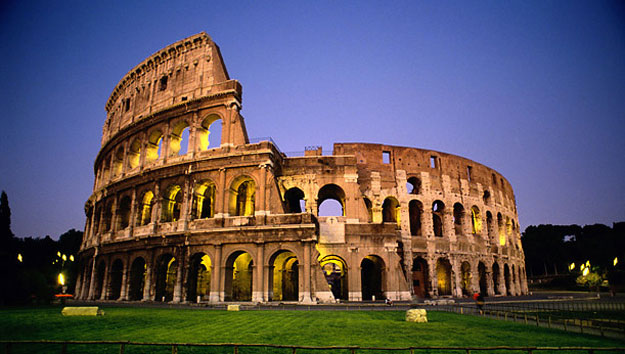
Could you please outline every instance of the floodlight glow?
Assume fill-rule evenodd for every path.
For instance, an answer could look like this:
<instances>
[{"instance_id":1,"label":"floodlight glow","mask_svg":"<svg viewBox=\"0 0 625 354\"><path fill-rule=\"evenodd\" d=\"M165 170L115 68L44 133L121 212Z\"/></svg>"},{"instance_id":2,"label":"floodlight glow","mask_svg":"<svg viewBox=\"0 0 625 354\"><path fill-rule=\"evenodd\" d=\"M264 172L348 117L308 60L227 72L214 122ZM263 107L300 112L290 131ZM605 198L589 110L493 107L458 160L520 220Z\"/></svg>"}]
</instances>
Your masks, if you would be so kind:
<instances>
[{"instance_id":1,"label":"floodlight glow","mask_svg":"<svg viewBox=\"0 0 625 354\"><path fill-rule=\"evenodd\" d=\"M21 254L19 254L18 253L17 258L20 263L23 262L23 258Z\"/></svg>"},{"instance_id":2,"label":"floodlight glow","mask_svg":"<svg viewBox=\"0 0 625 354\"><path fill-rule=\"evenodd\" d=\"M613 266L616 266L618 263L618 257L615 257L613 261Z\"/></svg>"},{"instance_id":3,"label":"floodlight glow","mask_svg":"<svg viewBox=\"0 0 625 354\"><path fill-rule=\"evenodd\" d=\"M574 269L575 267L575 263L571 263L569 266L569 269L570 271Z\"/></svg>"},{"instance_id":4,"label":"floodlight glow","mask_svg":"<svg viewBox=\"0 0 625 354\"><path fill-rule=\"evenodd\" d=\"M57 256L60 257L61 257L61 255L60 250L58 253L57 251Z\"/></svg>"},{"instance_id":5,"label":"floodlight glow","mask_svg":"<svg viewBox=\"0 0 625 354\"><path fill-rule=\"evenodd\" d=\"M64 253L62 256L63 261L66 261L67 259L67 257Z\"/></svg>"},{"instance_id":6,"label":"floodlight glow","mask_svg":"<svg viewBox=\"0 0 625 354\"><path fill-rule=\"evenodd\" d=\"M60 285L64 285L65 284L65 280L63 274L61 273L59 273L58 278L58 282Z\"/></svg>"},{"instance_id":7,"label":"floodlight glow","mask_svg":"<svg viewBox=\"0 0 625 354\"><path fill-rule=\"evenodd\" d=\"M71 261L73 262L74 260L74 256L72 255L71 254L69 258L70 260Z\"/></svg>"},{"instance_id":8,"label":"floodlight glow","mask_svg":"<svg viewBox=\"0 0 625 354\"><path fill-rule=\"evenodd\" d=\"M589 272L590 269L587 267L583 270L582 274L583 276L587 276Z\"/></svg>"}]
</instances>

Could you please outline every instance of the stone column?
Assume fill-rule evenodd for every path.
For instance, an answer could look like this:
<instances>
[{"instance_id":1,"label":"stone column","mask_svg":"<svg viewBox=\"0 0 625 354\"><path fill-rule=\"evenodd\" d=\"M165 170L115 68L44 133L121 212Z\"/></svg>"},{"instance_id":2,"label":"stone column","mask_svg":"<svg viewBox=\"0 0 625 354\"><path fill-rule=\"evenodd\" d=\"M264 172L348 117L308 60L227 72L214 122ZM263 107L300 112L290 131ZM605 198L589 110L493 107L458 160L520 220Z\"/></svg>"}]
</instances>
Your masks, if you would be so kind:
<instances>
[{"instance_id":1,"label":"stone column","mask_svg":"<svg viewBox=\"0 0 625 354\"><path fill-rule=\"evenodd\" d=\"M105 268L103 280L101 288L101 292L99 300L104 300L108 299L109 285L108 287L109 275L111 268L110 259L107 259L105 264Z\"/></svg>"},{"instance_id":2,"label":"stone column","mask_svg":"<svg viewBox=\"0 0 625 354\"><path fill-rule=\"evenodd\" d=\"M450 258L452 285L452 295L456 297L462 297L462 279L461 260L454 257L452 261Z\"/></svg>"},{"instance_id":3,"label":"stone column","mask_svg":"<svg viewBox=\"0 0 625 354\"><path fill-rule=\"evenodd\" d=\"M226 168L219 168L219 183L216 187L215 194L216 203L215 208L215 217L221 217L228 216L228 208L227 199L229 188L226 184Z\"/></svg>"},{"instance_id":4,"label":"stone column","mask_svg":"<svg viewBox=\"0 0 625 354\"><path fill-rule=\"evenodd\" d=\"M152 276L152 268L154 263L153 260L153 255L151 256L152 260L150 260L146 259L146 272L144 282L143 294L143 298L142 301L149 301L153 300L151 296L151 290L152 284L151 280Z\"/></svg>"},{"instance_id":5,"label":"stone column","mask_svg":"<svg viewBox=\"0 0 625 354\"><path fill-rule=\"evenodd\" d=\"M159 180L154 183L154 196L152 202L153 203L151 212L151 224L153 224L153 232L156 232L156 227L160 220L160 214L162 201L161 203L160 186Z\"/></svg>"},{"instance_id":6,"label":"stone column","mask_svg":"<svg viewBox=\"0 0 625 354\"><path fill-rule=\"evenodd\" d=\"M124 264L122 274L122 278L120 294L119 301L126 301L127 299L128 286L127 282L128 282L129 261L129 257L128 256L125 263L124 261Z\"/></svg>"},{"instance_id":7,"label":"stone column","mask_svg":"<svg viewBox=\"0 0 625 354\"><path fill-rule=\"evenodd\" d=\"M137 215L137 194L136 187L132 189L131 201L131 205L129 225L129 236L132 236L133 234L136 223Z\"/></svg>"},{"instance_id":8,"label":"stone column","mask_svg":"<svg viewBox=\"0 0 625 354\"><path fill-rule=\"evenodd\" d=\"M438 296L438 280L436 268L437 260L435 257L431 257L427 257L428 266L429 278L431 282L431 294L434 298Z\"/></svg>"},{"instance_id":9,"label":"stone column","mask_svg":"<svg viewBox=\"0 0 625 354\"><path fill-rule=\"evenodd\" d=\"M212 266L213 266L212 277L211 281L210 302L214 303L222 301L224 292L221 288L222 268L222 259L221 261L222 245L215 245L215 254Z\"/></svg>"},{"instance_id":10,"label":"stone column","mask_svg":"<svg viewBox=\"0 0 625 354\"><path fill-rule=\"evenodd\" d=\"M312 279L311 272L312 268L311 255L311 242L304 242L304 258L302 262L303 268L303 280L301 277L300 279L303 283L302 291L300 297L300 301L304 303L312 303L311 288L311 283Z\"/></svg>"},{"instance_id":11,"label":"stone column","mask_svg":"<svg viewBox=\"0 0 625 354\"><path fill-rule=\"evenodd\" d=\"M174 286L174 291L173 295L172 302L177 303L181 303L182 294L183 270L185 266L185 259L184 254L185 254L184 250L180 250L177 255L178 261L178 265L176 275L176 282Z\"/></svg>"},{"instance_id":12,"label":"stone column","mask_svg":"<svg viewBox=\"0 0 625 354\"><path fill-rule=\"evenodd\" d=\"M263 291L265 287L265 280L263 275L264 263L264 244L257 244L257 258L256 263L254 269L255 271L253 275L254 279L252 291L252 301L257 302L264 302L265 300L263 295Z\"/></svg>"},{"instance_id":13,"label":"stone column","mask_svg":"<svg viewBox=\"0 0 625 354\"><path fill-rule=\"evenodd\" d=\"M266 164L262 164L258 167L260 168L260 173L258 193L258 197L256 200L255 215L266 215L266 182L267 170L268 166Z\"/></svg>"}]
</instances>

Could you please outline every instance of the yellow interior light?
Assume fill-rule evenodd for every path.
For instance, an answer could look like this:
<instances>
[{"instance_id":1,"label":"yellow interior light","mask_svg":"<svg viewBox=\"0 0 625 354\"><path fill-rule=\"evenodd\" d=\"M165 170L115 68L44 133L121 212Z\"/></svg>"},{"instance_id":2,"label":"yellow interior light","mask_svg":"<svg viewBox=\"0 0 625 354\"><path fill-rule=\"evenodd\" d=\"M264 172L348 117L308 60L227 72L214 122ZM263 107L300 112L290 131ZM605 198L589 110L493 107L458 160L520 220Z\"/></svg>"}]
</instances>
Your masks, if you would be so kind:
<instances>
[{"instance_id":1,"label":"yellow interior light","mask_svg":"<svg viewBox=\"0 0 625 354\"><path fill-rule=\"evenodd\" d=\"M583 276L587 276L589 272L589 268L587 266L583 271L583 273L582 271Z\"/></svg>"},{"instance_id":2,"label":"yellow interior light","mask_svg":"<svg viewBox=\"0 0 625 354\"><path fill-rule=\"evenodd\" d=\"M63 261L66 261L67 259L67 257L64 253L62 256Z\"/></svg>"},{"instance_id":3,"label":"yellow interior light","mask_svg":"<svg viewBox=\"0 0 625 354\"><path fill-rule=\"evenodd\" d=\"M71 254L69 258L70 260L71 261L73 262L74 260L74 256L72 255Z\"/></svg>"},{"instance_id":4,"label":"yellow interior light","mask_svg":"<svg viewBox=\"0 0 625 354\"><path fill-rule=\"evenodd\" d=\"M57 251L57 256L60 257L61 257L61 255L60 250L58 253Z\"/></svg>"},{"instance_id":5,"label":"yellow interior light","mask_svg":"<svg viewBox=\"0 0 625 354\"><path fill-rule=\"evenodd\" d=\"M618 257L615 257L613 261L613 266L616 266L618 263Z\"/></svg>"},{"instance_id":6,"label":"yellow interior light","mask_svg":"<svg viewBox=\"0 0 625 354\"><path fill-rule=\"evenodd\" d=\"M17 258L20 263L23 262L23 258L21 254L19 254L18 253Z\"/></svg>"},{"instance_id":7,"label":"yellow interior light","mask_svg":"<svg viewBox=\"0 0 625 354\"><path fill-rule=\"evenodd\" d=\"M571 263L569 266L569 270L573 270L575 267L575 263Z\"/></svg>"},{"instance_id":8,"label":"yellow interior light","mask_svg":"<svg viewBox=\"0 0 625 354\"><path fill-rule=\"evenodd\" d=\"M65 284L65 280L63 274L61 273L59 273L58 278L58 282L60 285L64 285Z\"/></svg>"}]
</instances>

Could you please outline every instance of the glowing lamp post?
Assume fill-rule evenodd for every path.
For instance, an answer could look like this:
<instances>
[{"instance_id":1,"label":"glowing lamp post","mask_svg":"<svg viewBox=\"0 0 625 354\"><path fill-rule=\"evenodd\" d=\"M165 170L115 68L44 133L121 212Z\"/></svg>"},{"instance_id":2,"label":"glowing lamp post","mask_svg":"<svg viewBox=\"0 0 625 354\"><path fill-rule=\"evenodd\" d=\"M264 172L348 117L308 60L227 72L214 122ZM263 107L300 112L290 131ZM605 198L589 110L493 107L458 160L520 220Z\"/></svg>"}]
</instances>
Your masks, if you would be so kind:
<instances>
[{"instance_id":1,"label":"glowing lamp post","mask_svg":"<svg viewBox=\"0 0 625 354\"><path fill-rule=\"evenodd\" d=\"M67 286L65 284L65 278L63 274L61 273L59 273L58 278L58 282L60 286L61 284L62 289L62 293L65 294L67 289Z\"/></svg>"}]
</instances>

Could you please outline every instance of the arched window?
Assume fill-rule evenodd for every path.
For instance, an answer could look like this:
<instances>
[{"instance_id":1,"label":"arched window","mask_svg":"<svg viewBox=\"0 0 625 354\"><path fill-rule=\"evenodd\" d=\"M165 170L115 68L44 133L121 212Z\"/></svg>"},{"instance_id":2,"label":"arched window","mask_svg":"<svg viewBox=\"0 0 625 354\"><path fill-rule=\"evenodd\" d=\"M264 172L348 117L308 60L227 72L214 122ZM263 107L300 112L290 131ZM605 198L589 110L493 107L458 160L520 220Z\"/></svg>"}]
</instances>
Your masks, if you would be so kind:
<instances>
[{"instance_id":1,"label":"arched window","mask_svg":"<svg viewBox=\"0 0 625 354\"><path fill-rule=\"evenodd\" d=\"M132 169L136 168L139 164L140 163L140 159L141 141L137 138L135 139L134 139L130 145L128 153L128 164L131 169Z\"/></svg>"},{"instance_id":2,"label":"arched window","mask_svg":"<svg viewBox=\"0 0 625 354\"><path fill-rule=\"evenodd\" d=\"M318 193L318 216L345 216L345 194L342 188L335 184L327 184L320 189Z\"/></svg>"},{"instance_id":3,"label":"arched window","mask_svg":"<svg viewBox=\"0 0 625 354\"><path fill-rule=\"evenodd\" d=\"M414 200L409 201L409 212L410 230L412 236L421 236L421 216L423 211L423 207L420 201Z\"/></svg>"},{"instance_id":4,"label":"arched window","mask_svg":"<svg viewBox=\"0 0 625 354\"><path fill-rule=\"evenodd\" d=\"M408 178L406 186L408 194L420 194L421 186L421 182L419 178L415 177L411 177L409 178Z\"/></svg>"},{"instance_id":5,"label":"arched window","mask_svg":"<svg viewBox=\"0 0 625 354\"><path fill-rule=\"evenodd\" d=\"M123 168L123 164L124 152L123 147L119 147L116 151L113 160L113 173L116 177L117 176L121 175Z\"/></svg>"},{"instance_id":6,"label":"arched window","mask_svg":"<svg viewBox=\"0 0 625 354\"><path fill-rule=\"evenodd\" d=\"M437 237L443 237L443 222L444 210L445 206L443 202L437 199L432 205L432 209L433 227L434 235Z\"/></svg>"},{"instance_id":7,"label":"arched window","mask_svg":"<svg viewBox=\"0 0 625 354\"><path fill-rule=\"evenodd\" d=\"M230 195L229 202L229 214L232 216L252 216L255 212L255 182L249 176L240 176L234 180L229 191Z\"/></svg>"},{"instance_id":8,"label":"arched window","mask_svg":"<svg viewBox=\"0 0 625 354\"><path fill-rule=\"evenodd\" d=\"M459 203L455 203L454 205L453 214L454 223L455 235L459 235L463 234L464 216L465 214L463 205Z\"/></svg>"},{"instance_id":9,"label":"arched window","mask_svg":"<svg viewBox=\"0 0 625 354\"><path fill-rule=\"evenodd\" d=\"M401 225L400 220L400 205L398 201L393 197L387 197L384 201L382 206L383 222L389 222L396 223L398 227Z\"/></svg>"},{"instance_id":10,"label":"arched window","mask_svg":"<svg viewBox=\"0 0 625 354\"><path fill-rule=\"evenodd\" d=\"M138 211L137 216L138 220L138 224L141 226L149 224L151 222L152 206L154 194L150 191L146 191L143 195Z\"/></svg>"},{"instance_id":11,"label":"arched window","mask_svg":"<svg viewBox=\"0 0 625 354\"><path fill-rule=\"evenodd\" d=\"M204 119L201 124L201 128L199 129L197 134L199 141L199 149L202 151L212 148L216 148L220 147L221 143L222 127L222 122L220 117L216 115L210 115Z\"/></svg>"},{"instance_id":12,"label":"arched window","mask_svg":"<svg viewBox=\"0 0 625 354\"><path fill-rule=\"evenodd\" d=\"M370 200L367 198L363 198L367 212L368 220L366 221L371 222L372 222L373 218L372 204Z\"/></svg>"},{"instance_id":13,"label":"arched window","mask_svg":"<svg viewBox=\"0 0 625 354\"><path fill-rule=\"evenodd\" d=\"M506 243L505 227L501 213L497 213L497 224L499 239L499 244L503 247Z\"/></svg>"},{"instance_id":14,"label":"arched window","mask_svg":"<svg viewBox=\"0 0 625 354\"><path fill-rule=\"evenodd\" d=\"M119 218L119 223L120 229L126 229L129 225L130 221L131 205L131 198L128 196L123 196L119 204L118 212Z\"/></svg>"},{"instance_id":15,"label":"arched window","mask_svg":"<svg viewBox=\"0 0 625 354\"><path fill-rule=\"evenodd\" d=\"M113 209L112 202L108 202L106 205L104 212L104 231L107 232L112 231L112 227Z\"/></svg>"},{"instance_id":16,"label":"arched window","mask_svg":"<svg viewBox=\"0 0 625 354\"><path fill-rule=\"evenodd\" d=\"M472 232L474 235L478 235L481 233L482 229L482 222L480 212L478 207L474 205L471 209Z\"/></svg>"},{"instance_id":17,"label":"arched window","mask_svg":"<svg viewBox=\"0 0 625 354\"><path fill-rule=\"evenodd\" d=\"M495 234L494 232L493 217L490 211L487 211L486 213L487 225L487 230L488 236L491 241L493 240Z\"/></svg>"},{"instance_id":18,"label":"arched window","mask_svg":"<svg viewBox=\"0 0 625 354\"><path fill-rule=\"evenodd\" d=\"M486 189L483 193L483 201L485 205L489 205L490 201L490 192L487 190Z\"/></svg>"},{"instance_id":19,"label":"arched window","mask_svg":"<svg viewBox=\"0 0 625 354\"><path fill-rule=\"evenodd\" d=\"M159 130L155 130L149 135L147 148L146 151L146 160L149 162L157 160L160 156L162 148L162 144L163 136L162 132Z\"/></svg>"},{"instance_id":20,"label":"arched window","mask_svg":"<svg viewBox=\"0 0 625 354\"><path fill-rule=\"evenodd\" d=\"M162 221L167 222L178 221L180 218L180 214L182 203L182 193L180 185L171 185L167 190L165 194L163 199L162 212Z\"/></svg>"},{"instance_id":21,"label":"arched window","mask_svg":"<svg viewBox=\"0 0 625 354\"><path fill-rule=\"evenodd\" d=\"M170 138L170 156L183 155L188 152L189 138L188 140L189 132L189 124L183 120L176 124L173 129Z\"/></svg>"},{"instance_id":22,"label":"arched window","mask_svg":"<svg viewBox=\"0 0 625 354\"><path fill-rule=\"evenodd\" d=\"M211 218L214 216L215 194L215 184L210 181L205 181L198 183L194 189L194 194L192 216L194 219L198 219Z\"/></svg>"},{"instance_id":23,"label":"arched window","mask_svg":"<svg viewBox=\"0 0 625 354\"><path fill-rule=\"evenodd\" d=\"M287 213L301 213L305 211L304 192L300 189L295 187L286 191L284 196L286 209Z\"/></svg>"}]
</instances>

